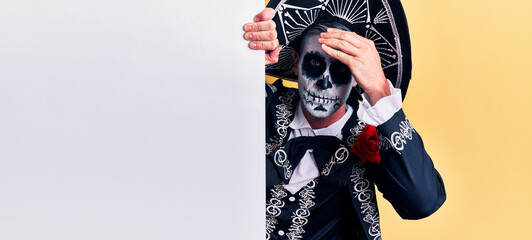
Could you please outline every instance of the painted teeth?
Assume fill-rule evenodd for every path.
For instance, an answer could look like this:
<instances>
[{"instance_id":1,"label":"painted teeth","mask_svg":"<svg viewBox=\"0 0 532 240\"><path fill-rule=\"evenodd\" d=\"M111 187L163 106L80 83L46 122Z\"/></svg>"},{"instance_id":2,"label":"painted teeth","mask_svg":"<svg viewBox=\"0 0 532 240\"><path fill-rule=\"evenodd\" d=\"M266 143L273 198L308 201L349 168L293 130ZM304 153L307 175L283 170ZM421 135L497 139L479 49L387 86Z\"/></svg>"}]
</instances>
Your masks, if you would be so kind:
<instances>
[{"instance_id":1,"label":"painted teeth","mask_svg":"<svg viewBox=\"0 0 532 240\"><path fill-rule=\"evenodd\" d=\"M313 94L307 91L305 95L307 100L311 105L318 104L328 104L335 103L337 102L339 98L337 97L328 97L321 94Z\"/></svg>"}]
</instances>

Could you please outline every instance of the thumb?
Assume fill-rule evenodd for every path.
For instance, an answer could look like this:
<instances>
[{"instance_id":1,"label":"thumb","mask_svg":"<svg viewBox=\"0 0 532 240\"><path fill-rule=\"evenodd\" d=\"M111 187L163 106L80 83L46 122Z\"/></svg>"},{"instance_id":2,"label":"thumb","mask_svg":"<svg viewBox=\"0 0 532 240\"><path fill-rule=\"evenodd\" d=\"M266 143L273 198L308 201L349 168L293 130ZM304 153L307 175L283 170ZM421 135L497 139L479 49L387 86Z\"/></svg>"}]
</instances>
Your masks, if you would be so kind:
<instances>
[{"instance_id":1,"label":"thumb","mask_svg":"<svg viewBox=\"0 0 532 240\"><path fill-rule=\"evenodd\" d=\"M270 51L266 51L265 56L265 61L266 65L273 64L273 63L277 63L279 60L279 56L281 49L282 51L282 46L277 46L274 50Z\"/></svg>"},{"instance_id":2,"label":"thumb","mask_svg":"<svg viewBox=\"0 0 532 240\"><path fill-rule=\"evenodd\" d=\"M279 46L270 53L271 58L277 62L279 57L280 51L282 50L282 46L279 45Z\"/></svg>"}]
</instances>

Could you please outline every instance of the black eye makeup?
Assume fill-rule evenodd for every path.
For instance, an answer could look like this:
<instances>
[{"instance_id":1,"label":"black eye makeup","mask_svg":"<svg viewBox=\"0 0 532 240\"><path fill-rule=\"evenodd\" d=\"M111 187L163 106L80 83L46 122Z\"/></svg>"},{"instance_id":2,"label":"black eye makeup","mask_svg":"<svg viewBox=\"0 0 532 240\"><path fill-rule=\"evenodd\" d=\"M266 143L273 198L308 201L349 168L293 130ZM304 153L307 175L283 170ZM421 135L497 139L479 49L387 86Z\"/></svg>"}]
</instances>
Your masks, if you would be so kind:
<instances>
[{"instance_id":1,"label":"black eye makeup","mask_svg":"<svg viewBox=\"0 0 532 240\"><path fill-rule=\"evenodd\" d=\"M310 79L316 79L320 77L325 72L326 66L325 59L317 52L312 51L310 52L305 53L303 60L302 67L302 73L307 77Z\"/></svg>"},{"instance_id":2,"label":"black eye makeup","mask_svg":"<svg viewBox=\"0 0 532 240\"><path fill-rule=\"evenodd\" d=\"M346 65L339 61L335 61L331 64L330 68L330 72L333 84L337 84L341 85L343 84L347 84L350 82L351 78L351 72L349 68Z\"/></svg>"}]
</instances>

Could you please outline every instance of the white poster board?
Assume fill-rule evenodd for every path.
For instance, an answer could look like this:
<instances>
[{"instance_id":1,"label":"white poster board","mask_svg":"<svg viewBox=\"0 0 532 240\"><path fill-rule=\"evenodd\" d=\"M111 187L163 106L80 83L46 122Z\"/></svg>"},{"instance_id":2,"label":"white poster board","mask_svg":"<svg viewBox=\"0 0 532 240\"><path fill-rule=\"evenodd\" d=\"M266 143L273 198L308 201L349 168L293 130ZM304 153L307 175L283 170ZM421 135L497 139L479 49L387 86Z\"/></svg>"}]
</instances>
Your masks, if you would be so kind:
<instances>
[{"instance_id":1,"label":"white poster board","mask_svg":"<svg viewBox=\"0 0 532 240\"><path fill-rule=\"evenodd\" d=\"M151 1L129 0L1 0L0 5L0 239L4 240L165 239L258 239L264 238L264 54L247 49L241 26L262 9L264 2L239 0L228 2L212 0L184 1L155 0Z\"/></svg>"}]
</instances>

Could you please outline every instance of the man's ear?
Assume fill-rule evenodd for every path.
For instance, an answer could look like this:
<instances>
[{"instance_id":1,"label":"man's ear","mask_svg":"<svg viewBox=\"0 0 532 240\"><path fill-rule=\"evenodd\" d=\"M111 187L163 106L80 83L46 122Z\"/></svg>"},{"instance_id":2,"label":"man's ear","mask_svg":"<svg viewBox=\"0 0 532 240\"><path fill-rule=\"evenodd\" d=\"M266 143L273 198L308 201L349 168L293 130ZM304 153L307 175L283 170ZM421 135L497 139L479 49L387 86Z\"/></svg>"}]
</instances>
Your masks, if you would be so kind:
<instances>
[{"instance_id":1,"label":"man's ear","mask_svg":"<svg viewBox=\"0 0 532 240\"><path fill-rule=\"evenodd\" d=\"M294 63L293 70L295 75L297 76L298 74L298 61L299 57L297 51L294 51Z\"/></svg>"}]
</instances>

